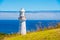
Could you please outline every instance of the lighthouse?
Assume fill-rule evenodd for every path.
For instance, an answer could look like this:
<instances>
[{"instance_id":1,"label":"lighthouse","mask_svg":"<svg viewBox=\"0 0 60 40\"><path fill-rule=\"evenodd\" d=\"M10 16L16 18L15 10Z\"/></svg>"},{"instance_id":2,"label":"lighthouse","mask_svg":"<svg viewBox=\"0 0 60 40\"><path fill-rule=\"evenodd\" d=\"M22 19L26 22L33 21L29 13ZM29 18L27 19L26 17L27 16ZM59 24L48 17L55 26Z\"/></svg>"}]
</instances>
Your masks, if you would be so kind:
<instances>
[{"instance_id":1,"label":"lighthouse","mask_svg":"<svg viewBox=\"0 0 60 40\"><path fill-rule=\"evenodd\" d=\"M24 8L21 8L20 13L19 19L20 21L20 26L19 26L21 30L20 31L21 35L26 35L26 21L25 12Z\"/></svg>"}]
</instances>

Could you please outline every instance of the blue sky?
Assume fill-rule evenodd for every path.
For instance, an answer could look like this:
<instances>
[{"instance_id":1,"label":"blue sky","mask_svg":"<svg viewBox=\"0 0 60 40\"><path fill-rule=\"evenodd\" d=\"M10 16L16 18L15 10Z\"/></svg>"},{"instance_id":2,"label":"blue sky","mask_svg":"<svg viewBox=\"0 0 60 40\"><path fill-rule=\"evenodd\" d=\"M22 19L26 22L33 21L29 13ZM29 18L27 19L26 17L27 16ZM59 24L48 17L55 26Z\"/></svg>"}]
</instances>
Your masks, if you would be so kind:
<instances>
[{"instance_id":1,"label":"blue sky","mask_svg":"<svg viewBox=\"0 0 60 40\"><path fill-rule=\"evenodd\" d=\"M56 10L60 10L60 0L0 0L0 11L20 11L21 8L25 8L26 11L43 11L43 10L45 11L48 10L46 11L51 10L49 11ZM46 20L48 19L51 20L55 19L56 20L60 20L59 16L60 18L60 13L48 13L48 15L43 13L39 14L35 14L31 13L27 15L26 15L28 20L28 18L31 19L35 19L33 20L37 19L41 20L39 19L43 20L41 19ZM17 14L19 13L14 14L16 13L9 13L11 14L7 13L0 13L0 21L2 19L6 20L4 19L10 19L8 20L13 19L17 19L19 15ZM37 16L37 18L34 17ZM39 16L38 17L38 15L39 15ZM41 17L41 15L42 15L42 16ZM51 15L52 15L52 16L51 17ZM30 16L32 17L29 17Z\"/></svg>"},{"instance_id":2,"label":"blue sky","mask_svg":"<svg viewBox=\"0 0 60 40\"><path fill-rule=\"evenodd\" d=\"M27 10L35 10L33 11L38 10L60 10L60 0L0 0L0 11L19 11L21 7L22 8L25 8Z\"/></svg>"}]
</instances>

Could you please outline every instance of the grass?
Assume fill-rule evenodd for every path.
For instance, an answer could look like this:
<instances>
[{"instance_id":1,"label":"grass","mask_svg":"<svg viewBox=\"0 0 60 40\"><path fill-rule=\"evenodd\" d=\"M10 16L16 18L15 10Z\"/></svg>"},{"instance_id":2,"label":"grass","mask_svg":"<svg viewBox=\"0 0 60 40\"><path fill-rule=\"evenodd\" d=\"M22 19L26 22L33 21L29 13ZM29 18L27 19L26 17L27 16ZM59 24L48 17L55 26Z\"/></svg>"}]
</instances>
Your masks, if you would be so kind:
<instances>
[{"instance_id":1,"label":"grass","mask_svg":"<svg viewBox=\"0 0 60 40\"><path fill-rule=\"evenodd\" d=\"M60 28L56 29L54 29L42 31L34 32L28 33L25 35L14 34L9 36L4 37L4 40L60 40Z\"/></svg>"}]
</instances>

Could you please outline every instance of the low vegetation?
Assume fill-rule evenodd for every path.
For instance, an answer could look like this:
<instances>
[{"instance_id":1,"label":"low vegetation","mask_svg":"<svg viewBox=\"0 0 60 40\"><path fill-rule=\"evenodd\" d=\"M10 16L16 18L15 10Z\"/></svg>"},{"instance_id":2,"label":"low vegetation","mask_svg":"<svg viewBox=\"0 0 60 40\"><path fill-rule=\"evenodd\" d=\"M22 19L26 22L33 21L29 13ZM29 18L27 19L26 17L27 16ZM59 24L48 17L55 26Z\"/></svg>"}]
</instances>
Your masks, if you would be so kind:
<instances>
[{"instance_id":1,"label":"low vegetation","mask_svg":"<svg viewBox=\"0 0 60 40\"><path fill-rule=\"evenodd\" d=\"M35 31L42 31L46 30L55 29L60 28L60 23L57 23L54 27L52 22L51 24L50 22L50 26L46 27L45 25L43 29L40 22L39 26L38 23L36 26L37 30Z\"/></svg>"},{"instance_id":2,"label":"low vegetation","mask_svg":"<svg viewBox=\"0 0 60 40\"><path fill-rule=\"evenodd\" d=\"M4 33L0 33L0 40L1 40L7 35L9 34Z\"/></svg>"},{"instance_id":3,"label":"low vegetation","mask_svg":"<svg viewBox=\"0 0 60 40\"><path fill-rule=\"evenodd\" d=\"M17 35L12 35L8 37L9 36L5 37L4 36L4 40L60 40L60 29L51 29L53 30L48 30L36 32L29 33L25 35L15 34Z\"/></svg>"}]
</instances>

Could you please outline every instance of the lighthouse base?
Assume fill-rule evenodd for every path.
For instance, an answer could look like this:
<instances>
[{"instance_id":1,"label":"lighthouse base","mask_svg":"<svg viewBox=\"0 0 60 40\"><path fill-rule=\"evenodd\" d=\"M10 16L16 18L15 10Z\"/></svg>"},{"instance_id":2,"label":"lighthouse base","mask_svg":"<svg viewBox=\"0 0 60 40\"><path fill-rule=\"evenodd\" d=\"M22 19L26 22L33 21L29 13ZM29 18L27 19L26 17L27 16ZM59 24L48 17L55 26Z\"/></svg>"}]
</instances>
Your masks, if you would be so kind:
<instances>
[{"instance_id":1,"label":"lighthouse base","mask_svg":"<svg viewBox=\"0 0 60 40\"><path fill-rule=\"evenodd\" d=\"M27 22L23 21L21 23L21 35L26 35L26 23Z\"/></svg>"}]
</instances>

